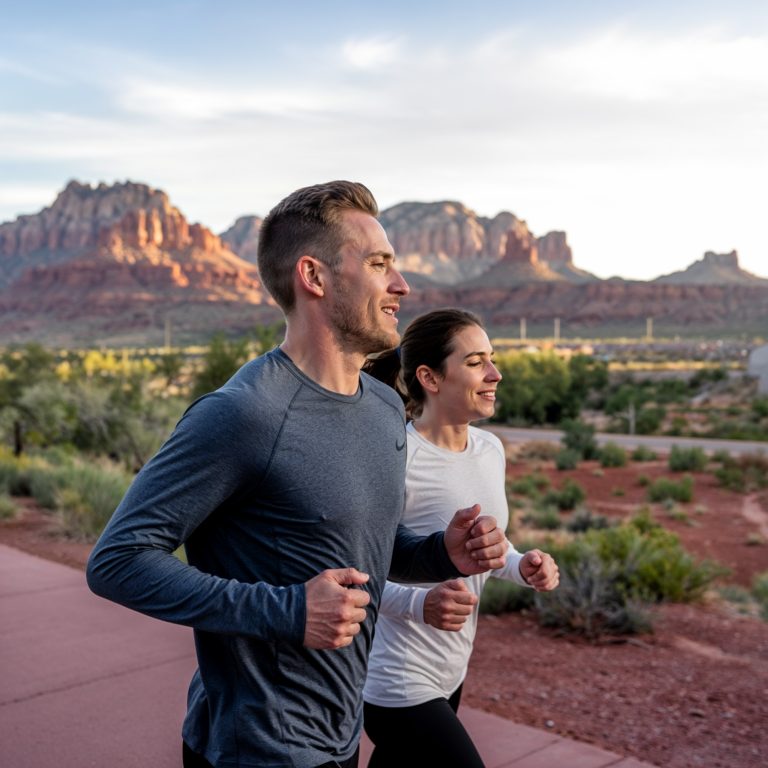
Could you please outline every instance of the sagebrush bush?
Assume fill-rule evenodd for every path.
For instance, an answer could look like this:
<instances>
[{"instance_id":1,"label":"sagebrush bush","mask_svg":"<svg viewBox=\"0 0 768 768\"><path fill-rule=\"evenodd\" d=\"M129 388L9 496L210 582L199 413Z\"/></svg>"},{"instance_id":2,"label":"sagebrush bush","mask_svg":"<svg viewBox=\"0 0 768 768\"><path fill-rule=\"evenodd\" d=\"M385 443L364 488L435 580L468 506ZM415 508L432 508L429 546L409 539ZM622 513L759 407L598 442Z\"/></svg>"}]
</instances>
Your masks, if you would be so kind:
<instances>
[{"instance_id":1,"label":"sagebrush bush","mask_svg":"<svg viewBox=\"0 0 768 768\"><path fill-rule=\"evenodd\" d=\"M566 448L558 452L555 458L557 469L563 471L576 469L581 455L575 450Z\"/></svg>"},{"instance_id":2,"label":"sagebrush bush","mask_svg":"<svg viewBox=\"0 0 768 768\"><path fill-rule=\"evenodd\" d=\"M631 455L632 461L639 462L654 461L658 459L657 454L645 446L640 444Z\"/></svg>"},{"instance_id":3,"label":"sagebrush bush","mask_svg":"<svg viewBox=\"0 0 768 768\"><path fill-rule=\"evenodd\" d=\"M649 486L647 497L650 502L663 502L669 500L683 503L690 502L693 498L693 492L694 482L692 477L688 475L684 477L681 481L676 481L663 477L659 478Z\"/></svg>"},{"instance_id":4,"label":"sagebrush bush","mask_svg":"<svg viewBox=\"0 0 768 768\"><path fill-rule=\"evenodd\" d=\"M609 526L608 518L604 515L595 515L589 507L579 507L569 518L566 523L566 528L569 532L576 533L582 533L592 529L601 529Z\"/></svg>"},{"instance_id":5,"label":"sagebrush bush","mask_svg":"<svg viewBox=\"0 0 768 768\"><path fill-rule=\"evenodd\" d=\"M543 440L530 441L522 445L519 454L523 458L529 458L547 460L555 458L561 449L557 443Z\"/></svg>"},{"instance_id":6,"label":"sagebrush bush","mask_svg":"<svg viewBox=\"0 0 768 768\"><path fill-rule=\"evenodd\" d=\"M491 577L486 581L479 604L479 613L499 614L518 611L533 607L535 591L528 587L521 586L516 583Z\"/></svg>"},{"instance_id":7,"label":"sagebrush bush","mask_svg":"<svg viewBox=\"0 0 768 768\"><path fill-rule=\"evenodd\" d=\"M519 479L508 484L508 488L510 493L526 496L530 498L539 498L542 492L550 487L550 482L546 476L539 474L526 474Z\"/></svg>"},{"instance_id":8,"label":"sagebrush bush","mask_svg":"<svg viewBox=\"0 0 768 768\"><path fill-rule=\"evenodd\" d=\"M598 458L600 450L595 438L595 427L580 420L567 420L562 422L560 426L564 433L562 441L565 448L571 449L577 451L583 459L589 460Z\"/></svg>"},{"instance_id":9,"label":"sagebrush bush","mask_svg":"<svg viewBox=\"0 0 768 768\"><path fill-rule=\"evenodd\" d=\"M613 442L609 442L600 449L600 463L603 468L616 468L626 466L627 456L626 450Z\"/></svg>"},{"instance_id":10,"label":"sagebrush bush","mask_svg":"<svg viewBox=\"0 0 768 768\"><path fill-rule=\"evenodd\" d=\"M708 462L707 456L700 447L683 448L673 445L670 453L668 462L670 470L676 472L691 472L695 471L699 472L704 471Z\"/></svg>"},{"instance_id":11,"label":"sagebrush bush","mask_svg":"<svg viewBox=\"0 0 768 768\"><path fill-rule=\"evenodd\" d=\"M637 513L631 520L631 525L633 526L642 533L645 534L654 529L657 529L663 527L655 521L649 508L647 506L640 509Z\"/></svg>"},{"instance_id":12,"label":"sagebrush bush","mask_svg":"<svg viewBox=\"0 0 768 768\"><path fill-rule=\"evenodd\" d=\"M651 486L651 480L649 476L645 473L641 473L637 478L638 484L643 487Z\"/></svg>"},{"instance_id":13,"label":"sagebrush bush","mask_svg":"<svg viewBox=\"0 0 768 768\"><path fill-rule=\"evenodd\" d=\"M544 505L551 505L563 511L573 510L586 500L586 493L580 484L570 478L566 478L563 483L559 491L553 489L548 491L545 495L543 501Z\"/></svg>"},{"instance_id":14,"label":"sagebrush bush","mask_svg":"<svg viewBox=\"0 0 768 768\"><path fill-rule=\"evenodd\" d=\"M731 454L725 449L714 452L710 459L711 462L718 463L724 463L726 464L731 462Z\"/></svg>"},{"instance_id":15,"label":"sagebrush bush","mask_svg":"<svg viewBox=\"0 0 768 768\"><path fill-rule=\"evenodd\" d=\"M721 487L741 493L753 492L768 487L768 458L762 452L744 454L735 459L730 457L723 462L723 466L714 473Z\"/></svg>"},{"instance_id":16,"label":"sagebrush bush","mask_svg":"<svg viewBox=\"0 0 768 768\"><path fill-rule=\"evenodd\" d=\"M562 527L562 521L556 508L552 506L536 507L527 513L522 519L523 523L538 529L549 530L556 530Z\"/></svg>"}]
</instances>

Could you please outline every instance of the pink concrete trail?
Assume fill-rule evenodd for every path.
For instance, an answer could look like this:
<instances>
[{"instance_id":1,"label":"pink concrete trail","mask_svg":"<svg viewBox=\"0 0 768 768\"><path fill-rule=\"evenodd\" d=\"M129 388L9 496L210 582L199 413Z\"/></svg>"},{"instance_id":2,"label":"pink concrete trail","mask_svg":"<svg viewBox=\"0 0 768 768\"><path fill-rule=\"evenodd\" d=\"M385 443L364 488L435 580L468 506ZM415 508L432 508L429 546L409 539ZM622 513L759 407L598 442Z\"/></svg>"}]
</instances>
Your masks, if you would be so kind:
<instances>
[{"instance_id":1,"label":"pink concrete trail","mask_svg":"<svg viewBox=\"0 0 768 768\"><path fill-rule=\"evenodd\" d=\"M191 630L148 618L98 598L89 591L82 572L0 545L0 768L149 768L181 768L181 726L185 712L187 686L197 666ZM646 764L464 707L460 713L488 768L640 768ZM364 737L361 768L366 767L372 746Z\"/></svg>"}]
</instances>

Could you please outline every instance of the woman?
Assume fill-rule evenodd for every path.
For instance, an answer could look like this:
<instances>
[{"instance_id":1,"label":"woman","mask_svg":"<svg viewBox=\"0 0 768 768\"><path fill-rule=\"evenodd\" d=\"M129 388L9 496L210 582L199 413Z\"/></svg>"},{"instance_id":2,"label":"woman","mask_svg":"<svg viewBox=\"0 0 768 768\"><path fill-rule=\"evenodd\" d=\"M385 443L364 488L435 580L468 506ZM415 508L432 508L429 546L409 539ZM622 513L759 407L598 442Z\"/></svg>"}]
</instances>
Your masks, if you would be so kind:
<instances>
[{"instance_id":1,"label":"woman","mask_svg":"<svg viewBox=\"0 0 768 768\"><path fill-rule=\"evenodd\" d=\"M406 496L402 522L421 536L444 529L455 511L477 503L505 529L508 521L505 482L506 459L501 441L493 434L470 426L470 422L493 415L496 388L501 376L492 361L492 348L479 317L457 308L431 311L411 322L399 347L367 363L365 371L396 388L404 399L410 422L407 428L407 453ZM477 606L487 574L454 580L438 585L404 586L388 582L384 591L364 690L366 731L376 746L368 768L405 768L409 766L452 768L484 768L478 752L456 715L477 625ZM492 575L546 592L558 584L557 568L550 556L536 550L520 555L510 542L505 567Z\"/></svg>"}]
</instances>

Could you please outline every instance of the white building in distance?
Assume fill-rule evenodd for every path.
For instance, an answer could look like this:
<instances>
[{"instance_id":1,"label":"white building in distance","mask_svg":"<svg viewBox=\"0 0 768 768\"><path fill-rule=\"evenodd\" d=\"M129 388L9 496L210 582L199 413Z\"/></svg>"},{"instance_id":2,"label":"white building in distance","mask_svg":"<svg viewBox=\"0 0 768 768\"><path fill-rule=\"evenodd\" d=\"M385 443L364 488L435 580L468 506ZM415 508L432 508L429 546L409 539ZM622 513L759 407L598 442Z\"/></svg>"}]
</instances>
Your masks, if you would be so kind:
<instances>
[{"instance_id":1,"label":"white building in distance","mask_svg":"<svg viewBox=\"0 0 768 768\"><path fill-rule=\"evenodd\" d=\"M758 392L761 394L768 394L768 345L753 350L750 355L747 373L751 376L759 377Z\"/></svg>"}]
</instances>

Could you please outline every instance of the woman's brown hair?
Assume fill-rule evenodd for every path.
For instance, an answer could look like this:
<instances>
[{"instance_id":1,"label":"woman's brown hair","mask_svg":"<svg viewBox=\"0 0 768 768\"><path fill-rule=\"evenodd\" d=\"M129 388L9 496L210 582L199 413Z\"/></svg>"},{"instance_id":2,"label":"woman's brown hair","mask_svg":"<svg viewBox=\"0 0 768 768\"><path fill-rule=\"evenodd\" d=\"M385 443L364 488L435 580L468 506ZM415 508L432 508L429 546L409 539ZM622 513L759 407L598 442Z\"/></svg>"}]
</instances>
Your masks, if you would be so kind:
<instances>
[{"instance_id":1,"label":"woman's brown hair","mask_svg":"<svg viewBox=\"0 0 768 768\"><path fill-rule=\"evenodd\" d=\"M425 393L416 375L416 370L424 364L441 376L445 374L445 361L454 349L453 340L460 331L467 327L476 326L485 329L481 318L470 311L454 308L432 310L414 319L404 332L400 346L386 351L367 361L362 370L394 388L403 399L409 419L417 418L421 413L426 397Z\"/></svg>"}]
</instances>

